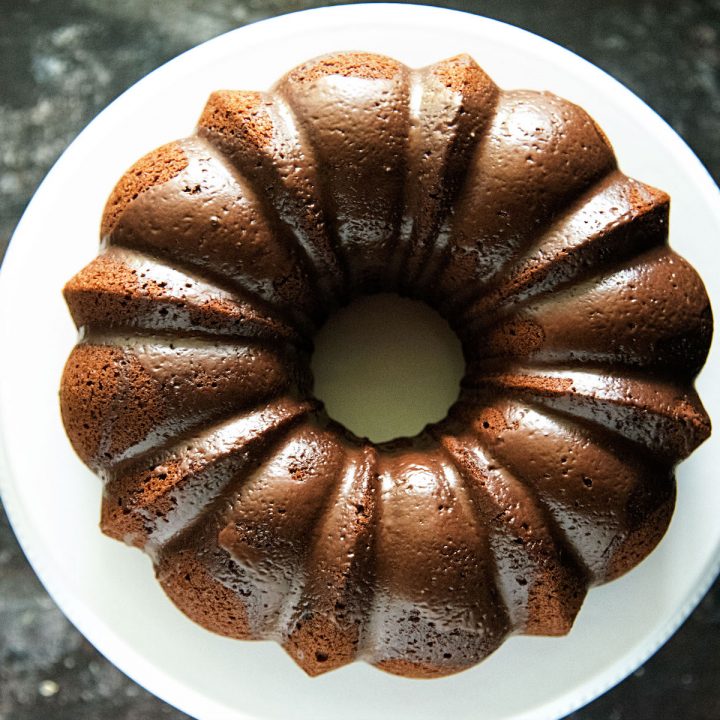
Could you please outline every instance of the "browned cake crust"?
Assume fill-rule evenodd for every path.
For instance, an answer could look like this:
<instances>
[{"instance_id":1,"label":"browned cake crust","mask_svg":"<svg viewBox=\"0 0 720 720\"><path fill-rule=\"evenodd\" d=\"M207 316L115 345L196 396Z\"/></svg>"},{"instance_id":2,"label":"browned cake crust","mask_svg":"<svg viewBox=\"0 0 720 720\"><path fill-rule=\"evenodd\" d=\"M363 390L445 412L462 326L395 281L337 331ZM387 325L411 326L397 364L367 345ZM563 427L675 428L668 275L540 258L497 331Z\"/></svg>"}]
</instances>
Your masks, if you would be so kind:
<instances>
[{"instance_id":1,"label":"browned cake crust","mask_svg":"<svg viewBox=\"0 0 720 720\"><path fill-rule=\"evenodd\" d=\"M128 170L115 187L107 203L103 217L101 231L102 237L110 233L126 206L144 192L155 186L163 184L183 171L188 166L188 160L180 144L176 142L172 142L156 149L139 160L133 167Z\"/></svg>"},{"instance_id":2,"label":"browned cake crust","mask_svg":"<svg viewBox=\"0 0 720 720\"><path fill-rule=\"evenodd\" d=\"M440 677L473 666L514 633L563 636L571 627L589 587L621 576L650 553L667 529L675 503L675 465L710 435L710 423L692 384L706 358L713 327L708 297L696 272L667 246L668 195L621 174L606 136L582 109L549 93L501 90L466 54L415 71L388 57L346 52L309 61L285 74L270 92L223 90L211 94L194 136L164 146L141 159L119 182L104 211L101 254L66 285L65 296L81 335L62 376L61 411L77 454L103 478L102 531L150 553L164 591L189 618L216 633L243 640L275 639L310 676L360 659L403 677ZM459 398L445 419L413 437L376 445L333 423L313 396L309 361L313 334L335 308L359 294L388 290L424 300L444 314L462 341L468 367Z\"/></svg>"}]
</instances>

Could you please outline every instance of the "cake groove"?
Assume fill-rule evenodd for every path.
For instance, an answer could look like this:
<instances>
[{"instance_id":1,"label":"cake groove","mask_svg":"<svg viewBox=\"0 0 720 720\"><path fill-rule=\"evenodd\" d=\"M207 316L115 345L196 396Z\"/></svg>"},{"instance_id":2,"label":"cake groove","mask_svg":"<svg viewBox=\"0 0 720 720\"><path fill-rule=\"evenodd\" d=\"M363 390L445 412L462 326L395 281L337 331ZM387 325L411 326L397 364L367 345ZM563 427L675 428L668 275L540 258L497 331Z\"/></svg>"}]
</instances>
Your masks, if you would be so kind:
<instances>
[{"instance_id":1,"label":"cake groove","mask_svg":"<svg viewBox=\"0 0 720 720\"><path fill-rule=\"evenodd\" d=\"M338 278L327 294L327 301L332 305L338 302L342 303L346 298L346 291L349 279L349 272L346 258L342 254L337 241L337 231L328 209L327 190L323 179L317 172L318 163L316 159L316 151L310 138L301 127L301 123L290 101L286 98L281 85L276 88L274 102L280 115L284 120L285 125L296 139L296 144L300 151L300 157L313 169L311 186L314 192L314 198L311 204L317 205L317 215L319 219L314 221L313 226L321 230L320 236L332 257L332 262L325 262L322 269L316 264L318 276L321 280L330 274Z\"/></svg>"},{"instance_id":2,"label":"cake groove","mask_svg":"<svg viewBox=\"0 0 720 720\"><path fill-rule=\"evenodd\" d=\"M227 142L209 131L197 141L215 163L224 169L241 195L252 207L254 217L250 221L258 238L254 243L247 243L233 236L242 235L243 221L233 223L230 233L237 247L257 245L258 251L249 256L247 265L250 270L259 265L255 274L262 277L267 286L259 293L264 300L292 313L298 310L308 317L301 320L307 331L321 321L322 313L320 303L310 288L318 285L318 274L307 248L307 244L301 241L296 230L284 219L279 209L273 204L267 183L262 183L258 177L237 160L236 154L226 157L222 151L228 147ZM275 256L270 264L269 254L266 247L268 237L272 237ZM227 277L236 277L240 275L239 268L228 265ZM291 292L283 291L284 287L289 287ZM282 248L283 254L277 253Z\"/></svg>"},{"instance_id":3,"label":"cake groove","mask_svg":"<svg viewBox=\"0 0 720 720\"><path fill-rule=\"evenodd\" d=\"M587 591L588 569L569 540L557 525L548 509L532 491L522 483L522 477L501 467L477 434L466 433L462 436L444 436L441 442L463 477L474 498L484 524L493 531L493 554L503 560L503 567L497 569L497 584L504 597L512 627L525 634L560 635L568 633Z\"/></svg>"},{"instance_id":4,"label":"cake groove","mask_svg":"<svg viewBox=\"0 0 720 720\"><path fill-rule=\"evenodd\" d=\"M462 55L420 70L412 71L410 77L410 113L407 173L403 215L395 273L397 284L404 291L422 295L424 284L418 279L427 276L442 227L466 179L476 147L493 115L499 89L469 56Z\"/></svg>"},{"instance_id":5,"label":"cake groove","mask_svg":"<svg viewBox=\"0 0 720 720\"><path fill-rule=\"evenodd\" d=\"M495 558L489 550L488 528L476 522L474 509L459 477L435 441L426 436L422 441L380 455L380 491L378 509L376 551L377 583L376 598L371 614L371 645L368 650L373 663L389 671L421 677L457 672L474 663L472 658L486 656L499 645L508 632L508 619L494 582ZM403 542L412 533L413 543Z\"/></svg>"},{"instance_id":6,"label":"cake groove","mask_svg":"<svg viewBox=\"0 0 720 720\"><path fill-rule=\"evenodd\" d=\"M231 416L212 426L208 432L177 440L170 447L149 451L143 459L135 458L131 467L126 466L111 473L105 484L102 523L104 532L154 553L157 546L192 523L182 516L196 510L198 516L209 502L228 485L252 455L255 444L262 450L262 441L272 436L273 432L308 412L310 405L281 399L257 411ZM203 480L191 482L198 474ZM164 530L158 527L163 521L167 526Z\"/></svg>"},{"instance_id":7,"label":"cake groove","mask_svg":"<svg viewBox=\"0 0 720 720\"><path fill-rule=\"evenodd\" d=\"M664 194L615 172L598 183L586 197L582 197L560 219L556 219L538 238L525 255L517 259L497 286L470 303L464 314L474 331L482 330L488 320L521 308L527 303L606 271L666 242L669 198Z\"/></svg>"},{"instance_id":8,"label":"cake groove","mask_svg":"<svg viewBox=\"0 0 720 720\"><path fill-rule=\"evenodd\" d=\"M478 365L494 358L516 358L524 363L564 365L594 364L618 368L626 366L628 372L637 372L637 368L647 368L667 380L694 376L701 366L709 348L712 321L709 303L701 291L701 281L689 265L664 246L635 257L628 263L613 263L613 270L542 297L531 304L526 303L510 315L499 314L483 333L483 348ZM685 289L672 296L657 294L656 287L673 286Z\"/></svg>"},{"instance_id":9,"label":"cake groove","mask_svg":"<svg viewBox=\"0 0 720 720\"><path fill-rule=\"evenodd\" d=\"M107 328L120 332L124 327L135 328L140 332L175 331L182 333L193 332L243 337L281 338L302 345L304 339L289 322L268 312L265 306L257 307L259 303L238 297L237 292L221 288L207 278L163 264L160 259L112 245L66 284L63 293L77 325L84 333L89 328Z\"/></svg>"},{"instance_id":10,"label":"cake groove","mask_svg":"<svg viewBox=\"0 0 720 720\"><path fill-rule=\"evenodd\" d=\"M280 92L276 90L271 98L260 93L229 91L213 92L199 121L198 132L219 149L226 152L236 169L251 181L261 195L267 195L274 214L284 227L294 234L299 245L314 268L316 277L325 290L326 302L334 300L332 296L343 286L346 269L339 264L335 250L327 237L326 229L325 206L314 195L318 185L314 157L306 155L307 143L301 136L288 104L282 101ZM272 112L278 102L290 112Z\"/></svg>"},{"instance_id":11,"label":"cake groove","mask_svg":"<svg viewBox=\"0 0 720 720\"><path fill-rule=\"evenodd\" d=\"M143 256L148 262L166 267L172 266L189 277L197 278L212 292L219 292L228 296L238 305L251 307L260 311L263 316L269 319L271 324L288 327L294 336L300 339L308 336L315 327L314 322L310 320L301 312L287 308L267 300L259 292L216 271L211 268L195 262L193 258L178 259L171 254L159 250L151 251L147 249L141 250L118 243L111 247L130 251Z\"/></svg>"},{"instance_id":12,"label":"cake groove","mask_svg":"<svg viewBox=\"0 0 720 720\"><path fill-rule=\"evenodd\" d=\"M93 424L98 430L80 449L87 462L111 468L144 454L182 434L285 392L301 393L309 384L309 378L298 375L290 356L252 344L229 346L214 341L182 340L159 342L137 336L127 342L115 335L111 344L103 337L89 337L77 345L69 360L61 407L66 424L75 427ZM94 373L78 376L71 368L90 363L99 368Z\"/></svg>"},{"instance_id":13,"label":"cake groove","mask_svg":"<svg viewBox=\"0 0 720 720\"><path fill-rule=\"evenodd\" d=\"M654 452L685 457L709 436L710 428L706 413L694 389L681 389L673 383L637 379L627 374L622 377L585 370L568 373L562 370L535 372L529 369L520 368L501 374L475 378L475 382L500 388L507 393L530 399L534 402L553 407L597 423L643 445Z\"/></svg>"},{"instance_id":14,"label":"cake groove","mask_svg":"<svg viewBox=\"0 0 720 720\"><path fill-rule=\"evenodd\" d=\"M400 227L408 129L408 68L389 58L374 56L373 62L385 68L381 74L367 74L362 60L366 53L346 53L337 56L337 63L326 64L323 59L311 61L289 73L276 84L275 89L292 109L306 141L311 145L318 166L323 168L321 190L336 248L349 272L349 292L387 289L389 282L387 275L393 248Z\"/></svg>"},{"instance_id":15,"label":"cake groove","mask_svg":"<svg viewBox=\"0 0 720 720\"><path fill-rule=\"evenodd\" d=\"M362 650L363 610L372 602L373 590L371 555L376 488L376 452L367 446L360 448L347 448L346 466L319 517L308 554L300 598L284 633L283 645L308 674L315 675L343 665L354 660Z\"/></svg>"},{"instance_id":16,"label":"cake groove","mask_svg":"<svg viewBox=\"0 0 720 720\"><path fill-rule=\"evenodd\" d=\"M224 514L218 542L248 574L259 604L250 614L252 624L260 633L279 640L302 590L303 570L311 544L312 534L337 482L336 478L345 464L345 455L337 434L325 427L321 420L311 417L309 422L298 425L286 439L242 485L231 499Z\"/></svg>"},{"instance_id":17,"label":"cake groove","mask_svg":"<svg viewBox=\"0 0 720 720\"><path fill-rule=\"evenodd\" d=\"M456 312L503 273L510 262L527 247L556 214L560 212L591 186L617 168L612 150L587 114L576 106L549 94L526 91L505 91L500 95L495 113L475 156L469 178L457 200L449 228L447 250L437 270L437 277L431 297L433 302Z\"/></svg>"},{"instance_id":18,"label":"cake groove","mask_svg":"<svg viewBox=\"0 0 720 720\"><path fill-rule=\"evenodd\" d=\"M532 491L553 518L584 567L589 570L589 585L605 582L616 575L620 564L613 558L633 531L642 537L646 552L650 551L662 536L669 520L669 514L665 514L666 525L658 527L652 514L657 508L670 507L674 501L672 463L610 429L552 408L508 398L496 407L503 421L501 430L494 439L484 424L475 424L476 433L492 439L493 451L499 464L522 479L524 486ZM634 499L650 506L650 512L638 512L634 518L629 515Z\"/></svg>"}]
</instances>

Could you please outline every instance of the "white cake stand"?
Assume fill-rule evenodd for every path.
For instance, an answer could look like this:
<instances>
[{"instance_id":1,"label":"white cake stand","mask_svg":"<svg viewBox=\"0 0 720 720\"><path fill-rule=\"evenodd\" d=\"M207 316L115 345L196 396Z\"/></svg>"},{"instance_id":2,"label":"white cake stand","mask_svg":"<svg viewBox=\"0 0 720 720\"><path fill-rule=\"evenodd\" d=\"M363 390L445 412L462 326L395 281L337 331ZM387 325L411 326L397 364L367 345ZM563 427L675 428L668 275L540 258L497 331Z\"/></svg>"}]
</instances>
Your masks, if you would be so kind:
<instances>
[{"instance_id":1,"label":"white cake stand","mask_svg":"<svg viewBox=\"0 0 720 720\"><path fill-rule=\"evenodd\" d=\"M395 678L361 663L309 680L273 643L241 643L211 635L185 619L161 593L146 557L102 536L97 529L101 485L75 456L66 439L59 416L57 390L63 364L75 340L75 332L60 294L63 283L96 254L98 223L104 202L116 179L135 159L159 144L190 133L209 92L217 88L264 89L294 64L319 54L344 49L378 51L417 67L462 52L469 52L500 85L551 90L585 107L608 133L625 172L672 194L671 243L699 269L716 306L720 295L720 264L716 245L720 236L720 197L710 177L682 140L646 105L606 74L564 49L512 26L453 11L419 6L371 4L319 9L274 19L228 33L177 58L139 82L94 120L59 160L37 192L15 234L0 277L0 426L2 441L1 494L17 536L35 570L59 606L86 637L119 668L156 695L198 718L352 720L376 718L506 720L557 718L590 701L629 674L669 638L707 590L720 565L720 484L716 479L720 458L720 435L709 440L680 469L678 507L666 538L648 559L622 579L591 592L569 637L556 639L514 637L481 666L444 680L422 681ZM720 417L719 349L716 341L698 386L711 417Z\"/></svg>"}]
</instances>

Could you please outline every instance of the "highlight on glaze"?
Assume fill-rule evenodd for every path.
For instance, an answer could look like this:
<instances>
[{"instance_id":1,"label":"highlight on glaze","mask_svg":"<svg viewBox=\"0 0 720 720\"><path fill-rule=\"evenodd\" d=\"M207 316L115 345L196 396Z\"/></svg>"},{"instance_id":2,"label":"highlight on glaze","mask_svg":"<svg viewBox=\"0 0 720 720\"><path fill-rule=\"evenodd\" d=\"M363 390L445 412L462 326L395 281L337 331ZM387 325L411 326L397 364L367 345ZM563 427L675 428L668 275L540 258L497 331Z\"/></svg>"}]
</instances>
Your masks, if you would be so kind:
<instances>
[{"instance_id":1,"label":"highlight on glaze","mask_svg":"<svg viewBox=\"0 0 720 720\"><path fill-rule=\"evenodd\" d=\"M466 54L415 71L386 56L343 52L310 61L290 71L269 92L219 91L211 95L194 135L161 147L138 161L121 179L104 209L101 254L67 284L64 294L81 335L62 376L61 403L66 430L79 456L104 480L102 531L151 554L161 586L183 612L209 630L240 639L275 639L312 676L359 659L400 675L422 677L449 675L478 663L512 634L567 634L589 587L624 574L651 551L667 529L675 502L674 466L710 435L710 422L692 385L708 351L712 328L709 300L696 272L667 246L668 196L620 173L606 137L584 110L549 93L501 90ZM468 367L459 399L446 418L416 436L378 445L354 436L329 418L312 394L312 336L331 312L357 295L387 290L425 301L445 316L462 341Z\"/></svg>"}]
</instances>

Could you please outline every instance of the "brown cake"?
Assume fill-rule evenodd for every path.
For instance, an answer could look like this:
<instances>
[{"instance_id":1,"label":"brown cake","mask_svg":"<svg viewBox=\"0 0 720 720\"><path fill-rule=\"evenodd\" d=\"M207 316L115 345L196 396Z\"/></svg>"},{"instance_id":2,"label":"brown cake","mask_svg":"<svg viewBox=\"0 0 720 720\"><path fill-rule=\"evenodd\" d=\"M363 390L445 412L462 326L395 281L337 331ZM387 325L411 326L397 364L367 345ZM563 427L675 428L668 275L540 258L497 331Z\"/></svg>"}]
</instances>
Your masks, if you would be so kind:
<instances>
[{"instance_id":1,"label":"brown cake","mask_svg":"<svg viewBox=\"0 0 720 720\"><path fill-rule=\"evenodd\" d=\"M459 56L416 71L388 57L351 52L315 59L292 70L269 92L219 91L211 96L192 137L165 145L144 157L122 177L104 209L101 254L66 285L65 296L81 334L61 380L62 415L74 449L104 481L102 530L150 554L160 583L181 611L210 630L238 639L276 639L306 672L315 675L360 658L394 674L423 677L453 674L482 660L510 634L567 634L590 586L608 581L635 566L661 539L674 509L674 466L710 434L710 423L692 384L706 357L713 328L708 299L696 272L667 246L668 196L620 173L609 141L585 111L549 93L500 90L469 56ZM376 445L332 422L312 394L312 336L332 311L358 295L388 290L427 302L446 318L462 342L468 366L459 398L445 419L414 437Z\"/></svg>"}]
</instances>

